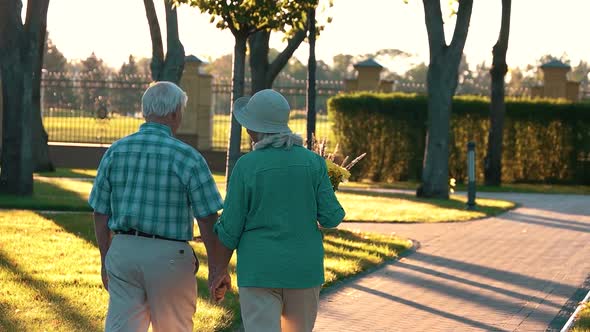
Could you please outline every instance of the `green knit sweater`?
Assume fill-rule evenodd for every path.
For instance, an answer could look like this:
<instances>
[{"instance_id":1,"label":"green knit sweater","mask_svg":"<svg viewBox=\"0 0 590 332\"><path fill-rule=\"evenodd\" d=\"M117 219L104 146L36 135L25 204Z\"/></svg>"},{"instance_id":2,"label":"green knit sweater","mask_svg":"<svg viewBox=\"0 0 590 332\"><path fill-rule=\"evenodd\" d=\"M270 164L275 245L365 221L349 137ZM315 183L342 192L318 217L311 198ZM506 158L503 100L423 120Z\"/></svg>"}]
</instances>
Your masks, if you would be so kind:
<instances>
[{"instance_id":1,"label":"green knit sweater","mask_svg":"<svg viewBox=\"0 0 590 332\"><path fill-rule=\"evenodd\" d=\"M294 146L289 149L271 147L251 152L240 158L235 167L231 176L222 215L215 226L215 231L224 245L231 249L237 249L237 263L238 287L290 288L306 288L320 286L324 281L324 271L323 266L324 250L319 225L328 228L336 227L342 220L345 214L334 193L327 172L325 161L318 155L300 146Z\"/></svg>"}]
</instances>

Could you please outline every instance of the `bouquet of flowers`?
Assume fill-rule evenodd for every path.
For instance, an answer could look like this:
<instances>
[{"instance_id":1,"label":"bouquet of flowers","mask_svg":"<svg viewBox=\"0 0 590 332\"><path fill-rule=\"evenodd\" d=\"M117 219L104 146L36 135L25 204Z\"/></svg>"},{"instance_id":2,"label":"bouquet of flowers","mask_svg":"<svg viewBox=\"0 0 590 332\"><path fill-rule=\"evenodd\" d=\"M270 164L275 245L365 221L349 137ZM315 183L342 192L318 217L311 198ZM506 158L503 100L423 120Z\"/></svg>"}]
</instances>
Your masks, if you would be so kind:
<instances>
[{"instance_id":1,"label":"bouquet of flowers","mask_svg":"<svg viewBox=\"0 0 590 332\"><path fill-rule=\"evenodd\" d=\"M360 155L349 163L349 156L346 156L340 164L335 163L335 159L338 152L339 146L337 145L332 153L326 153L327 141L325 138L318 142L314 137L312 141L312 150L325 159L329 177L333 187L334 191L338 190L339 184L348 181L350 175L350 169L366 156L366 152Z\"/></svg>"}]
</instances>

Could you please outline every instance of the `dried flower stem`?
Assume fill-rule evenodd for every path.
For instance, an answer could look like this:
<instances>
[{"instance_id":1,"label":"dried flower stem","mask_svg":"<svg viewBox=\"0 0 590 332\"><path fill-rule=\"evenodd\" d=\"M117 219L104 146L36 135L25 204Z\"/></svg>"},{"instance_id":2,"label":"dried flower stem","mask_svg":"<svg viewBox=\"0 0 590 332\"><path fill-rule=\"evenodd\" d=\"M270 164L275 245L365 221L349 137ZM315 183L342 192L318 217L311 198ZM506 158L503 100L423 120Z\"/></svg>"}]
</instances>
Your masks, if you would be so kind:
<instances>
[{"instance_id":1,"label":"dried flower stem","mask_svg":"<svg viewBox=\"0 0 590 332\"><path fill-rule=\"evenodd\" d=\"M363 154L354 159L349 165L345 167L348 171L349 170L354 166L361 160L365 157L367 153L363 153Z\"/></svg>"}]
</instances>

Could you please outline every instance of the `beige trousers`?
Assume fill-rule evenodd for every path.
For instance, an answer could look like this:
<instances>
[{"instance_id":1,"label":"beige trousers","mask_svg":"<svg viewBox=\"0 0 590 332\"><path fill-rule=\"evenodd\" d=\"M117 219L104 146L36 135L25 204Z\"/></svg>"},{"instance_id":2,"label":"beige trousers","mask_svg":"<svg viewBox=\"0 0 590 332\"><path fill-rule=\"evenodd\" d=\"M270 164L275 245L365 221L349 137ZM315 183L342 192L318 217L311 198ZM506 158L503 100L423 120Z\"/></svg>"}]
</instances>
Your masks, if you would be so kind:
<instances>
[{"instance_id":1,"label":"beige trousers","mask_svg":"<svg viewBox=\"0 0 590 332\"><path fill-rule=\"evenodd\" d=\"M312 332L317 315L319 300L320 287L296 289L258 288L254 287L239 287L239 294L241 313L244 326L246 332Z\"/></svg>"},{"instance_id":2,"label":"beige trousers","mask_svg":"<svg viewBox=\"0 0 590 332\"><path fill-rule=\"evenodd\" d=\"M193 325L192 318L196 310L197 285L194 270L196 264L192 249L188 243L141 237L130 235L115 235L107 254L105 263L108 277L109 304L105 328L106 332L123 331L128 332L147 331L151 322L153 332L184 331L193 331Z\"/></svg>"}]
</instances>

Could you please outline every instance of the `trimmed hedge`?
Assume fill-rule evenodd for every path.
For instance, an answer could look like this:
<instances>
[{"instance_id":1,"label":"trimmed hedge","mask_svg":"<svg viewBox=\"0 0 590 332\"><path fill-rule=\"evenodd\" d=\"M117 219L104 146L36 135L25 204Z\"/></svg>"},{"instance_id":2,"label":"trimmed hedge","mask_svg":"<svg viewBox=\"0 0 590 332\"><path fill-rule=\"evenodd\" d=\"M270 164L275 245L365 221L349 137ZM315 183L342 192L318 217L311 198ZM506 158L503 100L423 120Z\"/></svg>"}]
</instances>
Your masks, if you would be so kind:
<instances>
[{"instance_id":1,"label":"trimmed hedge","mask_svg":"<svg viewBox=\"0 0 590 332\"><path fill-rule=\"evenodd\" d=\"M412 94L353 93L335 96L329 100L329 115L334 124L335 135L344 154L355 156L367 151L367 157L352 170L353 177L390 182L421 178L427 122L427 96ZM503 146L503 182L590 183L590 104L572 103L560 100L507 99ZM462 96L453 98L449 152L449 175L461 182L466 180L467 170L466 162L467 142L473 140L476 144L476 164L478 181L483 181L483 160L486 152L489 127L489 99L484 97Z\"/></svg>"}]
</instances>

